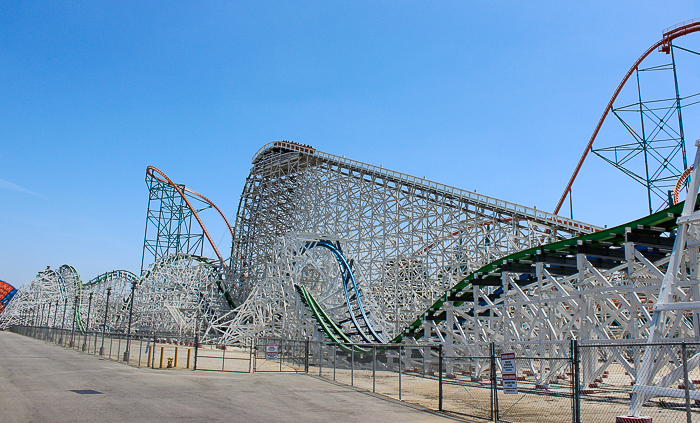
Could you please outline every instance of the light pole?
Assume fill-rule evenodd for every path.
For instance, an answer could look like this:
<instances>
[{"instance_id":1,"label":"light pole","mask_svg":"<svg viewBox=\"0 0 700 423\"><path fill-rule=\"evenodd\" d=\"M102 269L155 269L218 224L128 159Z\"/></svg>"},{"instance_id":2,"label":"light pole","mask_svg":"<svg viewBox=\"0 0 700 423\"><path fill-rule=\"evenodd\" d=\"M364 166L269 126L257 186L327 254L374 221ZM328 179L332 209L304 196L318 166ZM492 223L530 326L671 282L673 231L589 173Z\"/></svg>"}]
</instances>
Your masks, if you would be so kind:
<instances>
[{"instance_id":1,"label":"light pole","mask_svg":"<svg viewBox=\"0 0 700 423\"><path fill-rule=\"evenodd\" d=\"M63 343L63 339L65 326L65 318L67 307L67 303L68 299L66 296L64 299L64 308L62 321L61 330L61 335L59 339L59 343L61 344Z\"/></svg>"},{"instance_id":2,"label":"light pole","mask_svg":"<svg viewBox=\"0 0 700 423\"><path fill-rule=\"evenodd\" d=\"M74 301L73 311L72 326L71 335L71 339L69 344L69 348L74 346L74 338L75 324L77 319L76 317L77 309L77 305L79 298L78 294L76 293Z\"/></svg>"},{"instance_id":3,"label":"light pole","mask_svg":"<svg viewBox=\"0 0 700 423\"><path fill-rule=\"evenodd\" d=\"M87 350L87 345L89 334L90 315L91 311L91 305L93 294L93 292L90 292L89 297L89 301L88 312L86 322L86 336L85 336L83 345L82 350L85 351Z\"/></svg>"},{"instance_id":4,"label":"light pole","mask_svg":"<svg viewBox=\"0 0 700 423\"><path fill-rule=\"evenodd\" d=\"M33 338L34 337L36 332L36 323L38 311L38 309L35 304L32 310L32 326L31 332Z\"/></svg>"},{"instance_id":5,"label":"light pole","mask_svg":"<svg viewBox=\"0 0 700 423\"><path fill-rule=\"evenodd\" d=\"M48 339L49 337L49 330L50 316L51 308L53 304L49 302L48 305L48 310L46 314L45 334L44 339Z\"/></svg>"},{"instance_id":6,"label":"light pole","mask_svg":"<svg viewBox=\"0 0 700 423\"><path fill-rule=\"evenodd\" d=\"M128 326L127 341L126 351L124 353L124 357L122 361L129 362L130 345L131 337L131 326L132 322L133 308L135 292L137 281L132 281L129 316Z\"/></svg>"},{"instance_id":7,"label":"light pole","mask_svg":"<svg viewBox=\"0 0 700 423\"><path fill-rule=\"evenodd\" d=\"M108 312L109 300L111 292L112 287L108 287L107 290L107 295L105 309L105 315L104 319L103 328L102 341L100 351L100 355L104 355L104 345L105 333L107 324Z\"/></svg>"},{"instance_id":8,"label":"light pole","mask_svg":"<svg viewBox=\"0 0 700 423\"><path fill-rule=\"evenodd\" d=\"M199 309L197 309L197 311L195 319L195 353L193 370L197 370L197 360L198 356L199 340Z\"/></svg>"},{"instance_id":9,"label":"light pole","mask_svg":"<svg viewBox=\"0 0 700 423\"><path fill-rule=\"evenodd\" d=\"M44 306L43 302L37 310L36 323L36 329L35 336L37 339L41 339L42 333L43 332L41 328L43 324Z\"/></svg>"},{"instance_id":10,"label":"light pole","mask_svg":"<svg viewBox=\"0 0 700 423\"><path fill-rule=\"evenodd\" d=\"M52 328L52 340L55 339L55 331L56 325L57 313L59 305L59 300L57 299L55 306L56 304L56 306L54 310L54 316Z\"/></svg>"},{"instance_id":11,"label":"light pole","mask_svg":"<svg viewBox=\"0 0 700 423\"><path fill-rule=\"evenodd\" d=\"M68 299L66 296L64 299L64 308L62 322L61 328L64 329L65 327L65 317L67 309L67 303Z\"/></svg>"}]
</instances>

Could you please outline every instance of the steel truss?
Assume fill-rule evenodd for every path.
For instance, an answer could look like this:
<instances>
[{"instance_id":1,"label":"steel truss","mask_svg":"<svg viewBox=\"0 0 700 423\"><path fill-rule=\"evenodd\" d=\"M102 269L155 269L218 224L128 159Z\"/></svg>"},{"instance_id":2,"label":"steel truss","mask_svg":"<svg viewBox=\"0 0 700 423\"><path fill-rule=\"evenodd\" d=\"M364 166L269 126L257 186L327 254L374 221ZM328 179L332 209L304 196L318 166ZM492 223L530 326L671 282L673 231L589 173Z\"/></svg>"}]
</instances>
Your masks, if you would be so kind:
<instances>
[{"instance_id":1,"label":"steel truss","mask_svg":"<svg viewBox=\"0 0 700 423\"><path fill-rule=\"evenodd\" d=\"M64 265L57 272L49 269L39 273L26 289L21 289L0 320L0 328L13 324L43 324L82 331L100 329L122 332L129 331L129 320L134 331L150 331L177 336L193 336L198 324L203 328L205 337L221 335L216 328L222 325L221 319L228 318L233 305L230 295L225 291L225 277L230 274L226 261L212 241L198 214L204 209L213 208L218 212L232 233L229 223L216 205L200 194L172 181L161 171L153 167L147 167L146 180L149 190L149 198L142 264L150 257L154 262L139 277L128 271L119 270L105 273L84 284L74 267ZM202 252L205 238L209 243L218 259L208 259L192 252ZM54 316L50 324L44 317L46 307L54 307Z\"/></svg>"},{"instance_id":2,"label":"steel truss","mask_svg":"<svg viewBox=\"0 0 700 423\"><path fill-rule=\"evenodd\" d=\"M193 337L198 325L204 330L207 337L218 337L217 327L221 326L222 319L230 319L230 308L219 287L222 282L220 265L217 261L203 257L179 253L164 257L153 263L143 275L136 297L134 316L135 325L139 330L160 333L168 333L178 337Z\"/></svg>"},{"instance_id":3,"label":"steel truss","mask_svg":"<svg viewBox=\"0 0 700 423\"><path fill-rule=\"evenodd\" d=\"M677 45L675 41L687 35L700 31L700 20L696 19L681 23L663 31L662 38L643 53L627 72L613 94L600 118L553 213L559 213L567 197L572 208L571 188L589 152L593 152L641 184L646 188L650 213L673 204L670 191L679 177L687 167L683 115L691 111L697 115L697 108L687 109L697 104L700 94L692 67L687 70L693 77L681 80L678 71L677 54L693 57L699 52ZM633 138L633 142L603 146L592 148L602 126L611 111ZM636 93L623 103L618 97L634 75ZM651 54L658 50L669 55L669 62L649 64Z\"/></svg>"},{"instance_id":4,"label":"steel truss","mask_svg":"<svg viewBox=\"0 0 700 423\"><path fill-rule=\"evenodd\" d=\"M221 319L229 318L230 308L219 288L221 271L219 262L207 258L184 254L174 254L162 258L150 266L141 278L128 271L116 270L101 275L83 284L77 271L71 266L64 265L57 271L49 270L41 271L26 288L21 288L0 317L0 329L13 324L23 324L56 327L84 332L88 330L103 330L127 333L132 292L134 288L134 304L132 318L132 331L156 332L181 337L193 337L198 323L207 337L220 335L214 328L221 325Z\"/></svg>"},{"instance_id":5,"label":"steel truss","mask_svg":"<svg viewBox=\"0 0 700 423\"><path fill-rule=\"evenodd\" d=\"M353 259L355 269L366 278L372 296L384 316L385 337L390 338L398 333L447 290L473 271L505 254L602 229L590 225L537 210L325 153L292 142L281 141L266 144L253 158L253 167L247 180L237 215L232 247L233 284L229 287L240 307L228 330L230 340L240 335L242 327L276 334L282 331L288 304L267 292L267 287L284 283L270 272L278 260L286 260L279 250L281 240L293 233L331 234L341 240L346 255Z\"/></svg>"},{"instance_id":6,"label":"steel truss","mask_svg":"<svg viewBox=\"0 0 700 423\"><path fill-rule=\"evenodd\" d=\"M152 172L147 172L146 181L149 191L149 197L142 260L142 273L150 263L154 263L163 257L178 253L192 254L202 256L204 244L204 235L202 231L193 221L195 214L210 207L208 204L198 201L202 206L194 210L190 208L183 194L187 192L185 186L180 183L176 186L158 177ZM190 195L191 200L197 198Z\"/></svg>"},{"instance_id":7,"label":"steel truss","mask_svg":"<svg viewBox=\"0 0 700 423\"><path fill-rule=\"evenodd\" d=\"M127 305L129 301L131 283L139 279L133 273L123 270L112 271L98 276L84 284L73 266L62 265L57 272L48 268L38 273L35 279L31 281L27 287L21 287L0 318L0 328L6 328L10 325L17 324L57 327L79 331L94 330L105 327L109 330L126 330ZM111 301L107 304L107 288L111 291ZM104 317L106 308L109 308L106 322Z\"/></svg>"},{"instance_id":8,"label":"steel truss","mask_svg":"<svg viewBox=\"0 0 700 423\"><path fill-rule=\"evenodd\" d=\"M692 111L686 109L697 104L700 92L682 93L677 70L676 56L680 53L698 55L695 51L674 45L673 40L669 40L664 50L669 56L669 62L659 64L635 67L634 74L636 81L636 102L613 107L611 111L633 138L634 142L598 148L591 150L597 155L623 172L645 187L647 191L649 213L660 210L673 204L669 192L688 165L686 157L686 149L683 122L683 114ZM662 93L655 93L661 86L665 88Z\"/></svg>"},{"instance_id":9,"label":"steel truss","mask_svg":"<svg viewBox=\"0 0 700 423\"><path fill-rule=\"evenodd\" d=\"M275 260L267 264L265 271L266 277L253 291L250 297L257 300L244 302L236 311L236 317L225 325L222 343L262 336L272 336L281 334L289 338L302 338L310 335L318 340L322 336L300 298L296 288L300 286L312 292L321 306L347 334L368 342L385 342L385 333L390 332L384 312L375 299L373 287L343 250L344 241L331 235L292 232L279 239L274 248Z\"/></svg>"},{"instance_id":10,"label":"steel truss","mask_svg":"<svg viewBox=\"0 0 700 423\"><path fill-rule=\"evenodd\" d=\"M13 286L5 282L0 280L0 313L2 313L5 307L9 302L13 298L17 291Z\"/></svg>"},{"instance_id":11,"label":"steel truss","mask_svg":"<svg viewBox=\"0 0 700 423\"><path fill-rule=\"evenodd\" d=\"M664 346L664 342L700 342L700 290L698 286L698 268L700 249L700 216L696 202L700 180L694 170L689 191L689 201L631 223L573 240L554 243L508 256L480 269L452 289L404 332L406 338L445 345L447 357L470 357L484 355L490 341L512 346L528 357L566 357L569 339L577 339L580 345L621 344L636 340L640 346L626 352L612 348L583 356L581 386L586 387L600 377L614 363L621 365L635 381L630 416L638 416L644 403L655 396L685 398L685 390L671 387L683 377L683 365L689 371L699 366L700 353L683 359L678 349ZM531 368L539 386L545 388L566 372L562 366ZM693 167L700 165L700 147ZM693 392L691 397L700 399L700 395ZM448 373L453 371L448 359Z\"/></svg>"}]
</instances>

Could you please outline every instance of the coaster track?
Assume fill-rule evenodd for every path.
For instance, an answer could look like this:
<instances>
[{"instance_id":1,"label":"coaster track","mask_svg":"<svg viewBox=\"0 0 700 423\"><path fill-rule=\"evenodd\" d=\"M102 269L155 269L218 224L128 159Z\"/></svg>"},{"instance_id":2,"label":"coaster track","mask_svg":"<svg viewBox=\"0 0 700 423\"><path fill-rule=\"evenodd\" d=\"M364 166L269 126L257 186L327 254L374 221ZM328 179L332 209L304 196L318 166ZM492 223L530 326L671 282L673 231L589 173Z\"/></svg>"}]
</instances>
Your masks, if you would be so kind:
<instances>
[{"instance_id":1,"label":"coaster track","mask_svg":"<svg viewBox=\"0 0 700 423\"><path fill-rule=\"evenodd\" d=\"M148 166L146 170L146 176L162 183L167 184L176 190L182 200L195 218L201 228L203 233L219 261L222 278L217 281L217 285L231 308L235 308L235 303L229 291L224 286L223 280L230 272L228 268L227 261L221 254L201 219L197 210L189 200L188 196L192 196L202 202L215 209L224 222L232 238L234 237L234 231L224 213L211 200L199 193L186 187L174 183L165 173L153 166Z\"/></svg>"},{"instance_id":2,"label":"coaster track","mask_svg":"<svg viewBox=\"0 0 700 423\"><path fill-rule=\"evenodd\" d=\"M484 323L492 319L491 310L508 307L504 294L507 288L519 292L540 286L550 284L552 280L560 279L569 281L586 279L588 273L603 273L618 268L627 272L631 260L635 271L651 260L662 265L667 260L674 238L661 236L671 234L678 226L676 220L680 215L684 201L665 210L610 229L520 251L498 259L476 270L452 287L389 343L400 343L407 337L417 341L427 335L431 341L444 342L444 333L432 333L436 330L443 330L434 322L446 322L448 310L453 312L457 307L464 313L458 323L465 324L468 317L484 318ZM589 291L571 287L559 287L567 294L557 297L550 297L552 301L570 300L572 295L594 297L604 293L616 296L618 287L608 283L607 288L596 287ZM297 287L305 291L306 304L313 303L316 310L314 317L322 328L321 320L327 323L330 318L318 305L311 294L302 287ZM622 339L631 333L620 326L613 333L611 328L602 329L604 339ZM340 339L347 344L348 336L338 333L337 325L329 336L335 343ZM639 310L643 314L653 306L653 300L649 298ZM481 339L470 339L471 342L485 342L501 338L489 336ZM619 310L630 302L617 300L615 308ZM652 285L639 286L639 295L647 292ZM576 335L576 328L571 326L565 336ZM577 262L584 262L583 274L577 268ZM618 285L622 290L630 291L629 286L622 287ZM541 263L539 271L541 278L537 277L539 263ZM485 316L474 316L487 311ZM523 305L519 300L515 305Z\"/></svg>"},{"instance_id":3,"label":"coaster track","mask_svg":"<svg viewBox=\"0 0 700 423\"><path fill-rule=\"evenodd\" d=\"M662 39L656 42L641 55L624 76L611 97L590 138L554 210L555 215L559 213L566 199L571 193L571 189L586 158L593 148L594 143L607 117L613 108L613 106L620 93L632 75L637 71L644 60L657 50L668 54L670 52L672 41L686 35L700 31L700 20L694 20L689 22L680 24L664 31Z\"/></svg>"},{"instance_id":4,"label":"coaster track","mask_svg":"<svg viewBox=\"0 0 700 423\"><path fill-rule=\"evenodd\" d=\"M179 249L168 254L154 253L155 259L140 277L125 270L110 271L83 283L76 269L68 265L41 271L26 289L20 289L0 315L0 328L19 323L65 327L66 319L77 330L124 330L130 304L134 306L134 324L139 330L191 337L201 321L206 337L227 344L261 336L280 336L329 340L346 353L367 352L367 344L440 344L445 347L447 374L454 374L459 357L484 357L490 343L497 342L517 348L528 357L565 357L569 341L614 343L651 340L697 341L700 337L700 214L696 212L699 154L693 167L683 172L673 193L675 202L689 175L692 204L679 203L653 214L613 228L603 228L557 215L618 94L645 58L656 48L667 51L677 37L700 31L700 22L691 22L672 29L637 60L617 88L597 126L554 212L549 213L334 155L289 141L269 142L256 153L238 207L234 229L220 209L205 196L176 183L156 167L147 167L146 180L159 182L194 217L216 257L211 259ZM651 346L642 358L639 352L627 357L613 353L606 357L584 357L582 386L597 378L613 363L619 363L637 383L630 415L637 415L643 401L673 383L672 375L664 377L660 386L649 366L669 358ZM231 235L231 254L227 258L218 250L193 203L194 199L218 211ZM534 372L538 386L546 387L562 374L563 367L542 368ZM688 361L694 368L700 364L700 353Z\"/></svg>"}]
</instances>

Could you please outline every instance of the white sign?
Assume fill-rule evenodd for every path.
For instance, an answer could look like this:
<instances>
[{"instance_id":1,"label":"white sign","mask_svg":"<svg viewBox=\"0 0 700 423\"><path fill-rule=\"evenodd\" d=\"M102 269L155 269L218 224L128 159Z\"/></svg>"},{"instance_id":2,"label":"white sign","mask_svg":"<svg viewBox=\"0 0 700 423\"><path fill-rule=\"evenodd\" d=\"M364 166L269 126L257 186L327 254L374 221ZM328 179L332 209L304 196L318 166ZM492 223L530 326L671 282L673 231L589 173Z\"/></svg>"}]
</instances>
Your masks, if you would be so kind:
<instances>
[{"instance_id":1,"label":"white sign","mask_svg":"<svg viewBox=\"0 0 700 423\"><path fill-rule=\"evenodd\" d=\"M503 374L503 394L517 394L517 382L516 375L509 375Z\"/></svg>"},{"instance_id":2,"label":"white sign","mask_svg":"<svg viewBox=\"0 0 700 423\"><path fill-rule=\"evenodd\" d=\"M266 355L268 360L276 360L278 356L278 348L277 344L268 343L266 346Z\"/></svg>"},{"instance_id":3,"label":"white sign","mask_svg":"<svg viewBox=\"0 0 700 423\"><path fill-rule=\"evenodd\" d=\"M502 354L501 353L502 374L516 374L516 370L515 355L514 353L506 353Z\"/></svg>"},{"instance_id":4,"label":"white sign","mask_svg":"<svg viewBox=\"0 0 700 423\"><path fill-rule=\"evenodd\" d=\"M504 394L517 394L517 371L514 353L502 353L501 356L502 374L502 378L503 388Z\"/></svg>"}]
</instances>

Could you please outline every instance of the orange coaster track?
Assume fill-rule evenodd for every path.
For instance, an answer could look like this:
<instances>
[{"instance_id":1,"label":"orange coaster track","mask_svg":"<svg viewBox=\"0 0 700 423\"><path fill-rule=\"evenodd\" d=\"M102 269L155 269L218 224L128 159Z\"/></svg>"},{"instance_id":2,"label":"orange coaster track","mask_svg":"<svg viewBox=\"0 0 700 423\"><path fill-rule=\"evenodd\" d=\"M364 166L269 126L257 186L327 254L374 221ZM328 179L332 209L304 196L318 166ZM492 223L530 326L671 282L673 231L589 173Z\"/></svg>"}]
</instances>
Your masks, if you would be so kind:
<instances>
[{"instance_id":1,"label":"orange coaster track","mask_svg":"<svg viewBox=\"0 0 700 423\"><path fill-rule=\"evenodd\" d=\"M700 19L682 23L664 31L662 39L657 42L642 54L628 71L618 86L606 107L574 171L553 213L558 214L566 198L570 193L573 184L589 152L591 152L593 144L607 116L613 107L613 104L630 77L638 67L651 53L657 49L662 52L669 53L672 40L696 32L700 31Z\"/></svg>"},{"instance_id":2,"label":"orange coaster track","mask_svg":"<svg viewBox=\"0 0 700 423\"><path fill-rule=\"evenodd\" d=\"M148 166L146 172L147 176L151 177L162 183L166 183L173 187L179 194L196 219L209 243L213 249L216 255L223 267L227 268L226 262L213 241L209 233L198 214L196 210L192 205L185 194L185 192L188 193L204 202L216 210L224 221L232 238L234 234L231 225L221 210L210 200L208 198L197 192L185 187L184 190L170 179L165 173L153 166Z\"/></svg>"}]
</instances>

